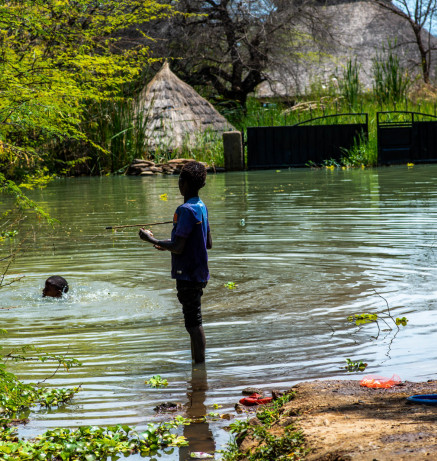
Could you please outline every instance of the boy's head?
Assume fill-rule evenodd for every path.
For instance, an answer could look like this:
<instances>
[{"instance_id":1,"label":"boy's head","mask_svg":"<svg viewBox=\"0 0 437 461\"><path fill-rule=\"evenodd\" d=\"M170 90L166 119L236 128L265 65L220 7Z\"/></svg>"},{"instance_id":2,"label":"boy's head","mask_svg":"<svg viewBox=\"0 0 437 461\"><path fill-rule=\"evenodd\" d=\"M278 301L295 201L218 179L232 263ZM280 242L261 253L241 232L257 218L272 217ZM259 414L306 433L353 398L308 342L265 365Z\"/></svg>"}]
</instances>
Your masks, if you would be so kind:
<instances>
[{"instance_id":1,"label":"boy's head","mask_svg":"<svg viewBox=\"0 0 437 461\"><path fill-rule=\"evenodd\" d=\"M206 179L207 173L206 169L204 165L196 161L190 161L185 164L182 168L179 178L179 184L191 191L196 192L205 186Z\"/></svg>"},{"instance_id":2,"label":"boy's head","mask_svg":"<svg viewBox=\"0 0 437 461\"><path fill-rule=\"evenodd\" d=\"M62 297L63 294L68 292L69 289L67 281L63 277L59 276L51 276L46 280L44 288L42 294L43 297Z\"/></svg>"}]
</instances>

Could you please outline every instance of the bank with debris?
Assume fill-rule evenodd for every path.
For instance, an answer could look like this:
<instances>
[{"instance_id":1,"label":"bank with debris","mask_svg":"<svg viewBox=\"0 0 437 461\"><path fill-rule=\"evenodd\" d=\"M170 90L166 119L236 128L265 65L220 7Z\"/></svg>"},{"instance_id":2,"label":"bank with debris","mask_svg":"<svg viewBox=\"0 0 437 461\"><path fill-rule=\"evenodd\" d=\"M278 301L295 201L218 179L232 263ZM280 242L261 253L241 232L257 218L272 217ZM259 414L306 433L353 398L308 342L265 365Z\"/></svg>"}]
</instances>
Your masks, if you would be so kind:
<instances>
[{"instance_id":1,"label":"bank with debris","mask_svg":"<svg viewBox=\"0 0 437 461\"><path fill-rule=\"evenodd\" d=\"M389 389L373 389L360 386L360 381L344 380L302 382L292 388L284 402L273 403L271 409L267 406L260 407L254 416L244 423L234 424L233 429L238 448L225 460L281 460L336 461L349 460L366 461L375 459L379 461L426 460L437 459L437 406L429 406L409 403L406 397L419 394L432 394L437 392L437 380L419 383L404 382Z\"/></svg>"}]
</instances>

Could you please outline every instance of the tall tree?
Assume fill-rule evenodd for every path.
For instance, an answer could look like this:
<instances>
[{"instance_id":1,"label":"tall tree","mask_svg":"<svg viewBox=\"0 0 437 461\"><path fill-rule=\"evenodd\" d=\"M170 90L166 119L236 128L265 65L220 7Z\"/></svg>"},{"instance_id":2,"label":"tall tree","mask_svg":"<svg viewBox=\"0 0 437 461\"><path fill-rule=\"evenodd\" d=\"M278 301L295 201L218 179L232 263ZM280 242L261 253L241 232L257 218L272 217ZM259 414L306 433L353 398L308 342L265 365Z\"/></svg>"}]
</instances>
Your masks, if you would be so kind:
<instances>
[{"instance_id":1,"label":"tall tree","mask_svg":"<svg viewBox=\"0 0 437 461\"><path fill-rule=\"evenodd\" d=\"M161 29L161 40L157 42L159 53L175 58L174 63L179 73L192 84L208 84L212 86L216 95L226 100L236 101L244 107L248 96L261 83L269 78L269 68L277 56L287 54L287 59L291 60L300 54L302 41L309 36L309 31L323 28L322 23L316 20L316 9L312 9L312 0L179 0L177 9L186 14L173 17L169 27Z\"/></svg>"},{"instance_id":2,"label":"tall tree","mask_svg":"<svg viewBox=\"0 0 437 461\"><path fill-rule=\"evenodd\" d=\"M429 31L432 30L433 22L437 13L437 0L372 0L377 4L391 13L403 19L410 27L414 36L414 42L417 46L420 57L420 64L423 81L428 84L430 81L432 58L432 51L437 50L436 40Z\"/></svg>"},{"instance_id":3,"label":"tall tree","mask_svg":"<svg viewBox=\"0 0 437 461\"><path fill-rule=\"evenodd\" d=\"M27 198L24 192L25 188L44 185L50 178L44 167L46 161L50 159L50 146L57 141L73 139L87 140L80 125L89 104L113 98L124 83L134 79L151 60L148 48L144 46L121 50L118 45L121 32L132 25L142 24L156 18L164 18L172 15L172 8L153 0L10 0L0 2L0 196L10 195L12 200L2 200L0 204L0 247L4 240L15 236L19 224L27 214L22 210L32 210L49 221L54 222L43 209ZM14 254L10 247L0 248L4 253L9 249L9 253L0 257L0 286Z\"/></svg>"},{"instance_id":4,"label":"tall tree","mask_svg":"<svg viewBox=\"0 0 437 461\"><path fill-rule=\"evenodd\" d=\"M0 3L0 173L9 176L17 173L17 166L29 170L47 154L47 146L55 140L73 138L82 140L85 136L80 129L80 122L87 105L94 101L100 101L113 97L123 83L136 77L144 65L152 61L147 47L120 50L118 46L120 32L133 25L142 24L156 18L168 17L172 11L171 7L153 0L29 0L11 0ZM2 187L0 176L0 192Z\"/></svg>"}]
</instances>

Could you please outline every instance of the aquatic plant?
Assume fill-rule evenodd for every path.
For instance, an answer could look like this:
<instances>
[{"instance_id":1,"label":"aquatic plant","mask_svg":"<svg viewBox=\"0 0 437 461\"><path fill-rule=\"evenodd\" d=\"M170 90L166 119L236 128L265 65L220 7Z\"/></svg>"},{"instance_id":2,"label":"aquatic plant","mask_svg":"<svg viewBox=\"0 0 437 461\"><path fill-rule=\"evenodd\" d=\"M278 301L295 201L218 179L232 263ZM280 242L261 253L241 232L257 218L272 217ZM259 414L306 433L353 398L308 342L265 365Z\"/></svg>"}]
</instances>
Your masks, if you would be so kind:
<instances>
[{"instance_id":1,"label":"aquatic plant","mask_svg":"<svg viewBox=\"0 0 437 461\"><path fill-rule=\"evenodd\" d=\"M168 382L167 379L163 378L162 379L160 375L154 375L149 379L145 381L145 384L149 385L150 387L157 388L166 387L168 386Z\"/></svg>"},{"instance_id":2,"label":"aquatic plant","mask_svg":"<svg viewBox=\"0 0 437 461\"><path fill-rule=\"evenodd\" d=\"M375 294L385 301L386 308L379 313L357 313L347 317L348 322L354 323L358 327L368 324L376 324L378 330L377 335L372 338L377 340L381 332L380 320L386 325L386 331L391 332L395 327L397 331L389 343L387 355L389 354L391 347L393 341L400 329L400 326L407 326L408 320L405 316L401 317L393 317L388 301L374 289ZM346 359L347 364L344 368L349 372L364 371L367 366L363 361L355 362L349 359Z\"/></svg>"},{"instance_id":3,"label":"aquatic plant","mask_svg":"<svg viewBox=\"0 0 437 461\"><path fill-rule=\"evenodd\" d=\"M6 461L13 460L77 460L94 461L106 459L118 455L123 455L127 456L133 453L139 453L143 456L153 456L160 450L168 447L183 446L188 445L186 439L171 432L175 428L180 424L172 420L158 425L149 424L145 430L139 431L132 427L125 425L119 425L107 427L87 426L73 430L66 428L60 428L49 430L34 440L19 440L15 429L4 427L0 432L0 458Z\"/></svg>"},{"instance_id":4,"label":"aquatic plant","mask_svg":"<svg viewBox=\"0 0 437 461\"><path fill-rule=\"evenodd\" d=\"M353 322L358 326L364 324L370 323L372 322L376 322L378 318L378 314L354 314L353 316L349 316L347 319L348 321Z\"/></svg>"},{"instance_id":5,"label":"aquatic plant","mask_svg":"<svg viewBox=\"0 0 437 461\"><path fill-rule=\"evenodd\" d=\"M368 364L363 362L362 360L355 362L348 358L346 360L347 364L344 368L349 372L355 372L359 371L361 372L365 371L365 370L368 365Z\"/></svg>"},{"instance_id":6,"label":"aquatic plant","mask_svg":"<svg viewBox=\"0 0 437 461\"><path fill-rule=\"evenodd\" d=\"M359 326L371 323L375 323L378 328L378 337L381 330L379 323L379 321L384 322L389 331L393 329L387 321L391 321L399 331L399 326L407 326L408 320L405 316L401 317L393 317L391 314L390 308L387 300L377 293L381 298L385 300L387 307L387 311L383 311L383 315L378 314L374 313L370 314L368 313L354 314L347 317L348 322L353 322L357 326Z\"/></svg>"},{"instance_id":7,"label":"aquatic plant","mask_svg":"<svg viewBox=\"0 0 437 461\"><path fill-rule=\"evenodd\" d=\"M235 289L238 285L234 282L228 282L224 284L224 287L230 289L230 290Z\"/></svg>"},{"instance_id":8,"label":"aquatic plant","mask_svg":"<svg viewBox=\"0 0 437 461\"><path fill-rule=\"evenodd\" d=\"M121 425L106 427L86 426L73 430L66 428L58 428L48 431L32 440L19 439L16 427L10 427L13 420L15 424L26 421L18 418L35 406L50 408L58 407L67 403L80 391L80 386L68 389L48 388L41 384L25 384L14 374L6 370L7 361L52 361L55 365L55 374L60 367L67 369L82 365L76 359L47 354L40 349L30 346L24 346L5 353L0 345L0 390L0 459L7 461L12 460L101 460L121 454L127 455L138 452L143 456L152 456L159 450L169 447L188 445L186 439L173 433L172 430L183 424L188 424L187 420L176 418L172 421L157 425L149 424L145 430L139 431L127 425ZM6 334L5 330L1 329L0 334ZM167 381L159 379L163 383Z\"/></svg>"},{"instance_id":9,"label":"aquatic plant","mask_svg":"<svg viewBox=\"0 0 437 461\"><path fill-rule=\"evenodd\" d=\"M332 158L328 158L330 159L326 159L321 162L321 166L329 169L333 169L336 167L342 166L341 165L339 162Z\"/></svg>"},{"instance_id":10,"label":"aquatic plant","mask_svg":"<svg viewBox=\"0 0 437 461\"><path fill-rule=\"evenodd\" d=\"M408 322L408 319L404 316L405 317L397 318L395 320L396 326L403 325L401 326L406 326Z\"/></svg>"},{"instance_id":11,"label":"aquatic plant","mask_svg":"<svg viewBox=\"0 0 437 461\"><path fill-rule=\"evenodd\" d=\"M6 366L8 362L28 361L52 362L55 367L55 373L61 366L67 370L71 368L81 366L81 364L77 359L71 358L61 355L54 355L46 353L41 349L30 345L25 345L5 353L4 348L0 345L0 387L1 391L0 396L0 422L12 417L23 411L28 410L37 405L44 407L49 407L58 406L71 400L74 396L80 390L80 386L67 389L48 388L40 384L26 384L19 380L16 375L6 370ZM6 330L2 330L0 334L6 334Z\"/></svg>"}]
</instances>

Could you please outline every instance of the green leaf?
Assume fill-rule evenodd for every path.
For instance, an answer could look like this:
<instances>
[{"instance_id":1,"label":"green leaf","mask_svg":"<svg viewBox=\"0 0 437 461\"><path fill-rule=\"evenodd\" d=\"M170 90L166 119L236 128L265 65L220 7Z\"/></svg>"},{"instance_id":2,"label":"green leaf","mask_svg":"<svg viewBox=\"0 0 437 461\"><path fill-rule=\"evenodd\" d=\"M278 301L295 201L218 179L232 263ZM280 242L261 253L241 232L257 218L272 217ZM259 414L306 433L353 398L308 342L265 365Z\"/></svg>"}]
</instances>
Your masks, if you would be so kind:
<instances>
[{"instance_id":1,"label":"green leaf","mask_svg":"<svg viewBox=\"0 0 437 461\"><path fill-rule=\"evenodd\" d=\"M403 318L396 318L395 322L397 326L402 325L402 326L406 326L408 322L408 319L405 317L401 317Z\"/></svg>"},{"instance_id":2,"label":"green leaf","mask_svg":"<svg viewBox=\"0 0 437 461\"><path fill-rule=\"evenodd\" d=\"M348 321L353 322L358 326L361 325L374 322L377 322L378 318L378 314L369 314L366 313L362 314L355 314L352 316L348 316L347 319Z\"/></svg>"},{"instance_id":3,"label":"green leaf","mask_svg":"<svg viewBox=\"0 0 437 461\"><path fill-rule=\"evenodd\" d=\"M151 387L156 388L166 387L168 386L168 382L167 379L163 379L160 375L155 375L150 378L150 379L145 381L145 384L147 384Z\"/></svg>"}]
</instances>

